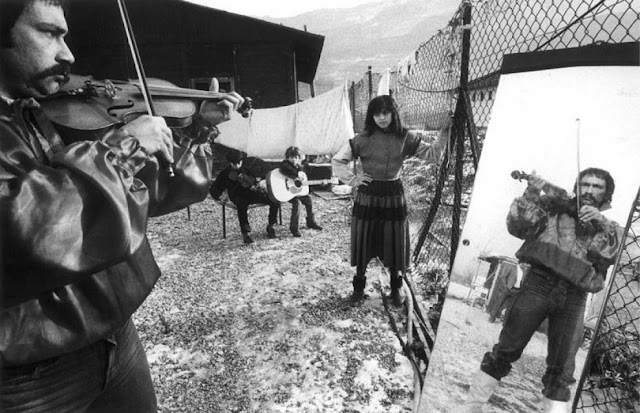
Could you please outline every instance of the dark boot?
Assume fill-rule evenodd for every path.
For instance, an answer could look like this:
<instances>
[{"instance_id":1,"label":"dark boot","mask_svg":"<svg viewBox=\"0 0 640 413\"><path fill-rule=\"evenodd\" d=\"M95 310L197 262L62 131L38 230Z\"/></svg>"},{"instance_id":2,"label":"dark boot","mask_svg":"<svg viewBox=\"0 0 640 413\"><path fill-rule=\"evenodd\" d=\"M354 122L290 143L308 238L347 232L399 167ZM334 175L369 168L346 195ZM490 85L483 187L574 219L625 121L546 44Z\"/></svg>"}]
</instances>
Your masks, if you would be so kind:
<instances>
[{"instance_id":1,"label":"dark boot","mask_svg":"<svg viewBox=\"0 0 640 413\"><path fill-rule=\"evenodd\" d=\"M356 303L366 299L364 291L366 284L366 277L362 277L354 276L352 283L353 287L353 292L350 298L351 303Z\"/></svg>"},{"instance_id":2,"label":"dark boot","mask_svg":"<svg viewBox=\"0 0 640 413\"><path fill-rule=\"evenodd\" d=\"M297 221L294 223L293 221L290 225L290 230L293 236L296 237L302 237L302 235L298 227Z\"/></svg>"},{"instance_id":3,"label":"dark boot","mask_svg":"<svg viewBox=\"0 0 640 413\"><path fill-rule=\"evenodd\" d=\"M247 233L246 232L242 234L243 236L243 240L245 244L249 244L254 243L254 241L252 237Z\"/></svg>"},{"instance_id":4,"label":"dark boot","mask_svg":"<svg viewBox=\"0 0 640 413\"><path fill-rule=\"evenodd\" d=\"M311 229L317 230L319 231L323 229L315 220L315 218L314 214L307 214L306 223L307 221L307 227Z\"/></svg>"},{"instance_id":5,"label":"dark boot","mask_svg":"<svg viewBox=\"0 0 640 413\"><path fill-rule=\"evenodd\" d=\"M398 276L396 277L391 277L391 291L390 298L393 306L397 307L401 307L403 304L403 299L400 293L403 283L403 278Z\"/></svg>"},{"instance_id":6,"label":"dark boot","mask_svg":"<svg viewBox=\"0 0 640 413\"><path fill-rule=\"evenodd\" d=\"M276 236L275 230L273 226L274 225L268 225L267 228L267 234L268 238L272 239L277 237Z\"/></svg>"}]
</instances>

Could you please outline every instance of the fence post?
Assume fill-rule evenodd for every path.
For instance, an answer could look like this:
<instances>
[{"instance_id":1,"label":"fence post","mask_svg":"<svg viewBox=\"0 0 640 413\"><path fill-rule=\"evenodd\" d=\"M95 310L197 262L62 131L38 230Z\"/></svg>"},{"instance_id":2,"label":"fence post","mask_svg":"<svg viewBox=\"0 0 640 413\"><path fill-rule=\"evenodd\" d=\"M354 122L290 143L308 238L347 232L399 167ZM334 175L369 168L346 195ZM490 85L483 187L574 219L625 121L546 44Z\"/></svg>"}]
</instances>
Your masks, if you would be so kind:
<instances>
[{"instance_id":1,"label":"fence post","mask_svg":"<svg viewBox=\"0 0 640 413\"><path fill-rule=\"evenodd\" d=\"M471 40L471 33L470 29L472 6L469 0L463 2L464 9L463 12L463 31L462 40L461 63L460 85L462 89L468 87L469 67L470 50Z\"/></svg>"},{"instance_id":2,"label":"fence post","mask_svg":"<svg viewBox=\"0 0 640 413\"><path fill-rule=\"evenodd\" d=\"M356 104L356 100L355 96L356 94L355 85L355 81L352 81L352 83L350 89L350 97L351 111L352 119L354 127L355 129L356 121L356 110L355 106Z\"/></svg>"},{"instance_id":3,"label":"fence post","mask_svg":"<svg viewBox=\"0 0 640 413\"><path fill-rule=\"evenodd\" d=\"M466 0L463 4L464 10L462 16L462 52L460 66L460 86L458 90L458 97L451 131L454 136L456 151L456 165L454 175L454 188L453 213L451 224L451 253L449 261L449 270L453 269L453 261L456 255L460 238L460 216L462 208L462 180L463 178L462 167L464 151L464 129L466 112L464 95L469 83L469 60L471 45L471 30L468 28L471 23L471 2Z\"/></svg>"},{"instance_id":4,"label":"fence post","mask_svg":"<svg viewBox=\"0 0 640 413\"><path fill-rule=\"evenodd\" d=\"M462 194L463 166L465 123L466 112L464 95L468 85L470 48L471 38L470 28L472 6L470 1L463 1L463 27L460 80L460 84L452 128L456 151L456 164L454 174L454 202L452 216L451 248L450 263L450 270L452 269L455 256L457 251L460 235Z\"/></svg>"},{"instance_id":5,"label":"fence post","mask_svg":"<svg viewBox=\"0 0 640 413\"><path fill-rule=\"evenodd\" d=\"M368 80L368 97L369 97L368 101L370 101L372 98L373 91L372 78L372 66L368 66L368 72L367 70Z\"/></svg>"}]
</instances>

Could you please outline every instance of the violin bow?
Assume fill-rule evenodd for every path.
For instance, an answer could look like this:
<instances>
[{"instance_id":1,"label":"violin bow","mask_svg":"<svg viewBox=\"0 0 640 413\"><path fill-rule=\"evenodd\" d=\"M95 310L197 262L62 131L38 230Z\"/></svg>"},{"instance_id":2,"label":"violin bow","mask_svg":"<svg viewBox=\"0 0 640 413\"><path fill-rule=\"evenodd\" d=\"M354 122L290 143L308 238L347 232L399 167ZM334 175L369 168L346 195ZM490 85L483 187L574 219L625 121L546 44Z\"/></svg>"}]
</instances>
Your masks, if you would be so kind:
<instances>
[{"instance_id":1,"label":"violin bow","mask_svg":"<svg viewBox=\"0 0 640 413\"><path fill-rule=\"evenodd\" d=\"M140 84L142 93L149 116L155 116L156 113L154 107L141 59L133 31L125 4L123 0L117 0L128 43L131 51L134 64ZM166 164L166 170L170 177L174 177L175 176L173 168L170 164Z\"/></svg>"}]
</instances>

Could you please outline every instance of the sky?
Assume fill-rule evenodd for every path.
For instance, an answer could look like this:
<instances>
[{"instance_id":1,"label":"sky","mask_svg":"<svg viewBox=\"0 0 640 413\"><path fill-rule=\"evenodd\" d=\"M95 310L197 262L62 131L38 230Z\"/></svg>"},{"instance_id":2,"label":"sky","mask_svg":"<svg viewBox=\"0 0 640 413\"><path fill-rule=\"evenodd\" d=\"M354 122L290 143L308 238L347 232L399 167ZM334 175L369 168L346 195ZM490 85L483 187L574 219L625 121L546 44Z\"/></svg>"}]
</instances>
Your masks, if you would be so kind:
<instances>
[{"instance_id":1,"label":"sky","mask_svg":"<svg viewBox=\"0 0 640 413\"><path fill-rule=\"evenodd\" d=\"M314 10L330 8L349 8L357 6L361 4L382 1L380 0L299 0L202 0L186 0L191 2L204 5L233 13L256 17L262 17L267 16L277 18L290 17Z\"/></svg>"}]
</instances>

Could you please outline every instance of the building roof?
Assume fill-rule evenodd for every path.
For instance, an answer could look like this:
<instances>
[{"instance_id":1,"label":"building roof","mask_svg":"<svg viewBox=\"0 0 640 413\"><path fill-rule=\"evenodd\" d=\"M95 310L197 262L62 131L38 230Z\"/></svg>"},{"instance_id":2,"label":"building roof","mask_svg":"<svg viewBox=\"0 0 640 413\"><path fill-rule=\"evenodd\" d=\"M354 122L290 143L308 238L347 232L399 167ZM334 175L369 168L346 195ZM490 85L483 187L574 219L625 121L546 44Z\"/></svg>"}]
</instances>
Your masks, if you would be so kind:
<instances>
[{"instance_id":1,"label":"building roof","mask_svg":"<svg viewBox=\"0 0 640 413\"><path fill-rule=\"evenodd\" d=\"M254 18L224 11L180 0L126 0L126 6L138 46L156 44L161 45L166 43L183 44L187 47L191 43L231 44L288 42L292 44L296 57L296 65L298 80L310 84L315 76L324 42L324 36L315 34ZM72 36L79 26L85 28L80 33L93 33L95 43L96 39L101 43L95 46L116 46L125 42L124 37L100 36L100 31L112 31L114 26L121 27L121 20L116 2L75 1L69 17Z\"/></svg>"}]
</instances>

